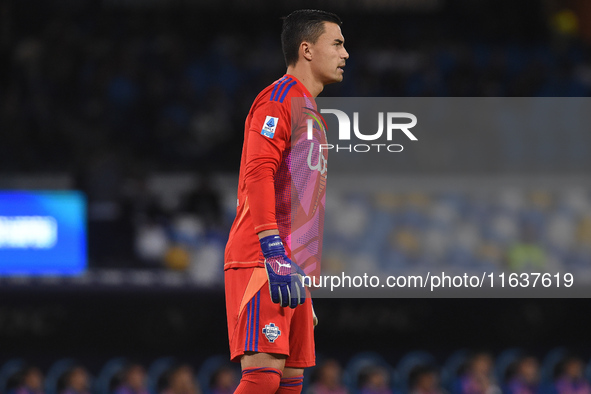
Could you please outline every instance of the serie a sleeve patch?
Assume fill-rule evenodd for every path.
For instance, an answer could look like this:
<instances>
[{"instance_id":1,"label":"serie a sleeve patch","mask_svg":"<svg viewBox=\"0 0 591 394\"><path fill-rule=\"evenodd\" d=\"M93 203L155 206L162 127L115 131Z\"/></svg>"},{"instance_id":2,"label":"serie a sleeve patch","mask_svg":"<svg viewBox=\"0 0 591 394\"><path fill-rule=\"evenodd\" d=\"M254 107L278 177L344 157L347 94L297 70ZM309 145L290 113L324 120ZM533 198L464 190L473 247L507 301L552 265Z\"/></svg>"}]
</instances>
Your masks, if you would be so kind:
<instances>
[{"instance_id":1,"label":"serie a sleeve patch","mask_svg":"<svg viewBox=\"0 0 591 394\"><path fill-rule=\"evenodd\" d=\"M261 133L262 135L272 139L274 136L277 127L278 121L278 117L266 116L266 118L262 128Z\"/></svg>"}]
</instances>

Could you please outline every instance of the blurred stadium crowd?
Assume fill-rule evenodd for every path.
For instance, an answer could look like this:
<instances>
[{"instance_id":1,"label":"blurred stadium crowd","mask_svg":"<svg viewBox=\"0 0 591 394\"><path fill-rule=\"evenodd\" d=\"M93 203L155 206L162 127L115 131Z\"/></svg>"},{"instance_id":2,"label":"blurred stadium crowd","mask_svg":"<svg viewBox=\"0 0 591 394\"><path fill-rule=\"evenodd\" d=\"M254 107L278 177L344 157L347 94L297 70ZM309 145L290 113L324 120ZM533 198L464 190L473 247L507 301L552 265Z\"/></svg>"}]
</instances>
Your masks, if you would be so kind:
<instances>
[{"instance_id":1,"label":"blurred stadium crowd","mask_svg":"<svg viewBox=\"0 0 591 394\"><path fill-rule=\"evenodd\" d=\"M587 394L591 392L591 364L587 364L580 356L563 348L552 349L541 358L517 348L509 348L496 355L486 351L469 351L464 349L453 352L440 364L429 352L413 351L400 358L394 367L379 354L370 352L355 354L344 366L337 359L319 356L319 363L306 374L303 392L311 394L496 394ZM0 393L5 394L220 394L232 393L239 381L239 367L227 362L227 357L219 355L208 358L196 370L191 363L183 362L171 357L157 359L148 364L119 358L109 360L95 370L73 359L60 359L51 363L45 373L37 366L18 359L9 360L0 366Z\"/></svg>"},{"instance_id":2,"label":"blurred stadium crowd","mask_svg":"<svg viewBox=\"0 0 591 394\"><path fill-rule=\"evenodd\" d=\"M87 2L71 7L55 7L40 1L32 15L24 6L9 2L3 5L3 28L0 109L1 128L7 131L0 152L0 166L6 171L57 171L78 172L95 168L101 160L115 156L122 170L129 173L207 167L211 169L235 171L241 144L242 126L252 100L261 89L284 73L284 66L279 43L280 20L276 17L262 28L248 23L246 18L222 17L214 23L197 10L192 12L96 7ZM496 39L457 29L458 21L451 17L419 19L398 17L394 32L384 18L358 16L344 25L344 32L353 44L344 82L328 89L329 95L351 97L466 96L516 97L559 96L582 97L591 94L591 49L588 43L576 37L576 19L561 30L553 30L542 22L542 28L522 22L524 27L509 39ZM373 23L370 34L363 32L362 21ZM498 25L500 36L507 33ZM528 8L533 15L540 11Z\"/></svg>"},{"instance_id":3,"label":"blurred stadium crowd","mask_svg":"<svg viewBox=\"0 0 591 394\"><path fill-rule=\"evenodd\" d=\"M350 275L368 273L393 275L437 268L450 272L500 272L504 270L516 272L572 272L581 283L589 278L589 262L591 258L591 194L588 186L573 187L560 190L549 188L501 187L492 192L485 189L485 182L472 184L467 190L455 190L391 192L377 190L349 191L339 188L336 178L331 185L335 188L328 195L324 234L323 273L339 275L342 271ZM151 181L154 206L136 226L133 244L138 267L164 267L189 272L199 284L222 283L221 267L227 231L235 215L235 197L232 180L223 183L229 186L217 188L207 180L201 189L162 195L155 192L163 183L182 184L177 178L160 177ZM109 234L117 228L105 224L104 244L111 246ZM168 212L163 207L177 200L179 208ZM185 184L189 187L192 177L187 177Z\"/></svg>"},{"instance_id":4,"label":"blurred stadium crowd","mask_svg":"<svg viewBox=\"0 0 591 394\"><path fill-rule=\"evenodd\" d=\"M354 193L333 195L327 203L323 270L333 273L350 273L381 272L394 275L401 272L439 267L466 272L479 270L489 272L507 270L519 272L541 272L554 270L586 273L591 256L591 196L587 188L571 188L559 191L504 187L491 193L475 187L470 191L457 191L393 193Z\"/></svg>"},{"instance_id":5,"label":"blurred stadium crowd","mask_svg":"<svg viewBox=\"0 0 591 394\"><path fill-rule=\"evenodd\" d=\"M2 3L3 37L1 44L0 130L4 130L0 147L0 167L5 175L23 176L42 173L66 174L70 187L85 191L88 201L90 267L165 267L191 270L202 283L220 282L223 247L234 213L234 189L220 186L220 173L235 173L239 162L244 117L257 92L284 72L278 34L280 19L256 27L245 18L229 17L213 21L200 11L164 10L105 7L88 1L61 8L39 1L33 14L17 2ZM439 192L380 195L338 195L328 207L346 213L327 225L326 257L329 269L338 270L347 259L362 260L371 268L396 270L408 265L437 265L445 262L462 267L466 265L496 269L554 268L563 265L578 266L591 257L591 194L584 188L573 190L501 190L494 196ZM565 13L553 23L543 18L523 23L528 29L512 28L510 40L458 28L453 17L398 18L394 32L385 15L374 24L375 15L349 19L343 27L352 54L344 83L326 90L330 96L589 96L591 92L591 45L578 37L576 15ZM364 33L362 20L371 24L371 34ZM483 3L494 13L494 2ZM182 178L187 172L200 175Z\"/></svg>"}]
</instances>

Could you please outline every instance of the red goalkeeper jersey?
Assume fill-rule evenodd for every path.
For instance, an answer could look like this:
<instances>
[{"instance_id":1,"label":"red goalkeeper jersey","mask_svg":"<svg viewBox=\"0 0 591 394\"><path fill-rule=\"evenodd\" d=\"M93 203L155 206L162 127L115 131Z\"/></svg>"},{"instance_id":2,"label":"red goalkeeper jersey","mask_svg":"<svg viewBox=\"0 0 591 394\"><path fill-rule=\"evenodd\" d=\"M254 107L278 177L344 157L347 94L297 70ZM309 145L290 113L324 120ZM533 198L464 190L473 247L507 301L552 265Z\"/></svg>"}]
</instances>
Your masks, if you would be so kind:
<instances>
[{"instance_id":1,"label":"red goalkeeper jersey","mask_svg":"<svg viewBox=\"0 0 591 394\"><path fill-rule=\"evenodd\" d=\"M264 261L257 234L263 230L278 229L289 257L310 275L319 273L319 266L322 247L327 161L327 150L320 147L326 143L325 125L316 108L313 97L301 82L291 75L285 75L261 92L256 98L246 119L237 198L237 215L231 229L225 252L225 269L245 267L262 266Z\"/></svg>"}]
</instances>

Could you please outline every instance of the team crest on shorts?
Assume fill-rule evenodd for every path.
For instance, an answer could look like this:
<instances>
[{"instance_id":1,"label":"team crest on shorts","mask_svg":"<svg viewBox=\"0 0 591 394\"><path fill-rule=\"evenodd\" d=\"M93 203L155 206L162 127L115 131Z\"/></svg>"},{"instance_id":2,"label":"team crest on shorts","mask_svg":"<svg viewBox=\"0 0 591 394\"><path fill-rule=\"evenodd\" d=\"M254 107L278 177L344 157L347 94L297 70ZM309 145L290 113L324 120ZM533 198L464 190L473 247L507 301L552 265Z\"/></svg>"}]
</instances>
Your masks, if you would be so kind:
<instances>
[{"instance_id":1,"label":"team crest on shorts","mask_svg":"<svg viewBox=\"0 0 591 394\"><path fill-rule=\"evenodd\" d=\"M265 326L262 330L263 333L268 340L272 343L281 335L281 331L279 329L274 323L272 323L265 325Z\"/></svg>"}]
</instances>

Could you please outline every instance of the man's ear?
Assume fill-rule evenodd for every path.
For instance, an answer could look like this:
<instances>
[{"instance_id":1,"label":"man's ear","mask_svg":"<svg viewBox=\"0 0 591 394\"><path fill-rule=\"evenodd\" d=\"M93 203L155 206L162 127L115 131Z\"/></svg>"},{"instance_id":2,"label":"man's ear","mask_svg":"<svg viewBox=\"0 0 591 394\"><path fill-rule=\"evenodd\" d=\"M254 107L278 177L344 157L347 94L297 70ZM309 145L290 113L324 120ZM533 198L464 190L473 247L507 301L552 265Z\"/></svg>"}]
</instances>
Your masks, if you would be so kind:
<instances>
[{"instance_id":1,"label":"man's ear","mask_svg":"<svg viewBox=\"0 0 591 394\"><path fill-rule=\"evenodd\" d=\"M301 53L304 58L309 61L312 60L312 49L311 44L305 41L301 43L300 48Z\"/></svg>"}]
</instances>

